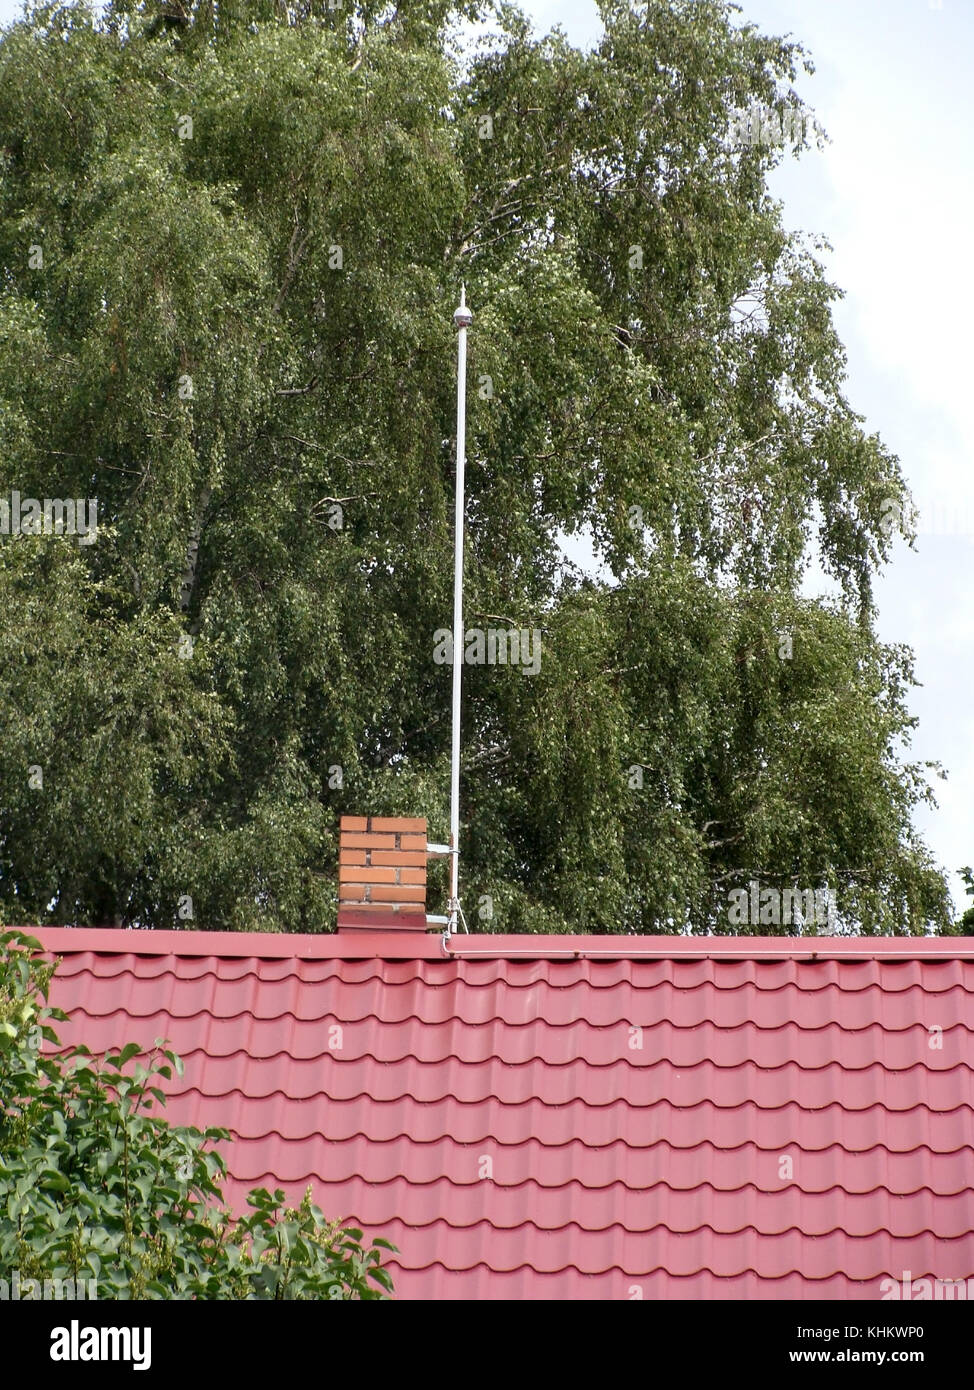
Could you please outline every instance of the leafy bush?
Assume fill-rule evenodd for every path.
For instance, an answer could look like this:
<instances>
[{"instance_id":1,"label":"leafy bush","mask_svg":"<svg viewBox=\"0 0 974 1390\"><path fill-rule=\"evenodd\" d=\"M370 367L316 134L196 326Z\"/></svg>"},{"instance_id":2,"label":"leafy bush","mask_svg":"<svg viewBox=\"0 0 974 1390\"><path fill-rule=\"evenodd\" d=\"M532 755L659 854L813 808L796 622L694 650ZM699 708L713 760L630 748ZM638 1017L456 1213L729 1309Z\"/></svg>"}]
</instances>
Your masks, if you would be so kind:
<instances>
[{"instance_id":1,"label":"leafy bush","mask_svg":"<svg viewBox=\"0 0 974 1390\"><path fill-rule=\"evenodd\" d=\"M98 1060L84 1046L62 1051L53 1024L67 1016L46 1004L55 966L39 958L40 943L20 931L0 933L0 1276L7 1278L16 1270L24 1280L95 1280L100 1299L378 1299L392 1292L391 1278L381 1263L382 1252L395 1248L381 1239L364 1249L362 1231L327 1222L307 1191L299 1209L285 1208L283 1191L252 1190L249 1215L236 1219L224 1206L220 1184L227 1174L223 1158L209 1145L231 1139L227 1130L176 1127L150 1108L166 1099L156 1082L183 1073L182 1061L158 1039L153 1055L139 1062L140 1047L133 1043Z\"/></svg>"}]
</instances>

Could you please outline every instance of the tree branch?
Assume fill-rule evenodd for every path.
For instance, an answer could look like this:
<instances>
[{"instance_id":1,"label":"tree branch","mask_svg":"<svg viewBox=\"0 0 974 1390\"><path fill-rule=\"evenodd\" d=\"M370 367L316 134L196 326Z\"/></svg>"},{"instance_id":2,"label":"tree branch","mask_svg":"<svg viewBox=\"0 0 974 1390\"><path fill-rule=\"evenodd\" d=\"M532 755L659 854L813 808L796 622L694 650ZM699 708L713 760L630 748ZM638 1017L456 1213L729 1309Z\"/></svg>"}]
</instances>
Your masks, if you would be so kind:
<instances>
[{"instance_id":1,"label":"tree branch","mask_svg":"<svg viewBox=\"0 0 974 1390\"><path fill-rule=\"evenodd\" d=\"M205 515L211 496L211 489L208 484L201 492L187 548L180 593L180 607L182 612L188 612L195 592L198 574L199 543L205 519Z\"/></svg>"},{"instance_id":2,"label":"tree branch","mask_svg":"<svg viewBox=\"0 0 974 1390\"><path fill-rule=\"evenodd\" d=\"M295 223L288 249L288 261L283 282L272 306L272 314L279 314L282 303L289 289L301 260L310 236L310 231L298 242L300 223L295 215Z\"/></svg>"},{"instance_id":3,"label":"tree branch","mask_svg":"<svg viewBox=\"0 0 974 1390\"><path fill-rule=\"evenodd\" d=\"M315 375L307 385L297 388L280 388L276 390L275 394L282 396L292 396L306 394L317 388L319 378Z\"/></svg>"}]
</instances>

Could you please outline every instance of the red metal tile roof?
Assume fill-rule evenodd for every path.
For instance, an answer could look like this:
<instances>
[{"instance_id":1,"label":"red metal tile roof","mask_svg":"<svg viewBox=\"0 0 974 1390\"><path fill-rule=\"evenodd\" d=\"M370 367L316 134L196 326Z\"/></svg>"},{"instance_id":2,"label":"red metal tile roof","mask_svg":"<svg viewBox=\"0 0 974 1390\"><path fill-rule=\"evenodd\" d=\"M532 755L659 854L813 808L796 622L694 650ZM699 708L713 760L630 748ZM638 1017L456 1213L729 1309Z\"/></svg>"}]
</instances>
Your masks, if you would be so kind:
<instances>
[{"instance_id":1,"label":"red metal tile roof","mask_svg":"<svg viewBox=\"0 0 974 1390\"><path fill-rule=\"evenodd\" d=\"M309 1182L327 1215L348 1217L401 1248L393 1273L398 1296L409 1298L878 1298L883 1277L974 1277L974 944L963 939L830 940L543 937L455 937L448 958L438 935L294 936L47 928L33 933L62 958L51 1000L73 1016L61 1036L97 1049L165 1036L186 1061L185 1077L172 1090L168 1113L174 1121L231 1129L229 1196L239 1204L252 1185L282 1186L297 1200Z\"/></svg>"}]
</instances>

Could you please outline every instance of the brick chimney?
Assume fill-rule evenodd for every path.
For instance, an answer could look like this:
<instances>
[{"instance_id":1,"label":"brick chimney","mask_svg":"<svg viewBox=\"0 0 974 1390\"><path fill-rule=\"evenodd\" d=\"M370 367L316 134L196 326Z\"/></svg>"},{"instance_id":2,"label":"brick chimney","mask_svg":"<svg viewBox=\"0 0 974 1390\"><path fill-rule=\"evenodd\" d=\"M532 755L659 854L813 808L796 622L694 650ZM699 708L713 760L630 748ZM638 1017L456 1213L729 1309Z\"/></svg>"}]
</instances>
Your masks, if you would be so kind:
<instances>
[{"instance_id":1,"label":"brick chimney","mask_svg":"<svg viewBox=\"0 0 974 1390\"><path fill-rule=\"evenodd\" d=\"M338 931L425 931L427 926L426 903L427 827L425 818L362 816L343 815L340 824Z\"/></svg>"}]
</instances>

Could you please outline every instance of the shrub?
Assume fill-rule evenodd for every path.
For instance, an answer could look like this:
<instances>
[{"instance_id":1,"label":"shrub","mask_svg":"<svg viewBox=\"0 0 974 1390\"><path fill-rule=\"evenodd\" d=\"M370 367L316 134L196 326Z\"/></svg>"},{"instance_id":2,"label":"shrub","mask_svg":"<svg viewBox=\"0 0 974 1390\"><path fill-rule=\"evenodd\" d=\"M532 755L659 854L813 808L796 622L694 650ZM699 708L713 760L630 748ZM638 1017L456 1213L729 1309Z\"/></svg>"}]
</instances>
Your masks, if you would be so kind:
<instances>
[{"instance_id":1,"label":"shrub","mask_svg":"<svg viewBox=\"0 0 974 1390\"><path fill-rule=\"evenodd\" d=\"M381 1239L364 1248L362 1231L326 1221L307 1191L299 1208L286 1207L283 1191L252 1190L246 1217L234 1217L224 1205L221 1187L227 1168L214 1143L232 1138L226 1130L174 1126L153 1108L166 1102L158 1083L184 1071L181 1060L158 1039L148 1058L136 1042L97 1059L84 1046L63 1050L53 1025L67 1016L46 1003L55 966L41 959L39 942L19 931L0 932L0 1276L19 1270L20 1279L95 1281L100 1299L378 1299L392 1292L391 1276L381 1263L383 1252L396 1248Z\"/></svg>"}]
</instances>

